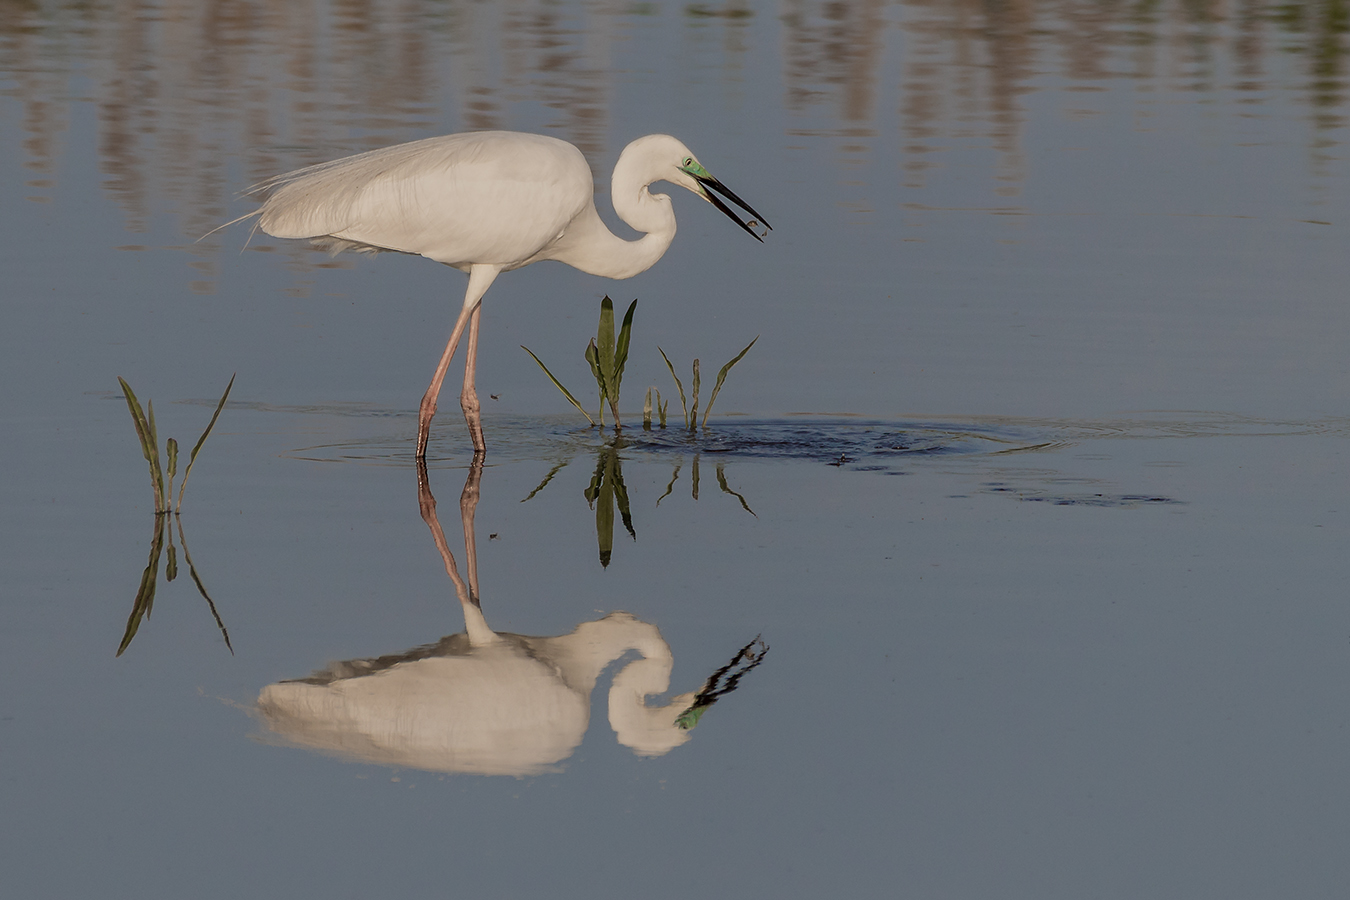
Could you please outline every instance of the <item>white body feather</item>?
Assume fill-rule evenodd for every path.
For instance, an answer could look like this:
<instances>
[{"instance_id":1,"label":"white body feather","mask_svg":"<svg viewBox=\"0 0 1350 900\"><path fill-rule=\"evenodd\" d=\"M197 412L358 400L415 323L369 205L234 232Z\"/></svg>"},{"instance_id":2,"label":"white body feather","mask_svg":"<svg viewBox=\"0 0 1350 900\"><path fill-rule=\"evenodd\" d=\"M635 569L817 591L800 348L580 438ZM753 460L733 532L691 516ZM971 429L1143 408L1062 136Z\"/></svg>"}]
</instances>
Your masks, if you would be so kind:
<instances>
[{"instance_id":1,"label":"white body feather","mask_svg":"<svg viewBox=\"0 0 1350 900\"><path fill-rule=\"evenodd\" d=\"M594 211L592 174L582 153L570 143L541 135L506 132L481 132L435 137L372 151L298 170L260 184L255 190L273 192L259 211L261 229L274 237L311 239L334 250L396 251L420 255L468 272L473 265L490 265L502 271L553 258L594 274L623 279L644 270L661 257L675 235L675 221L668 197L645 190L651 181L664 178L697 190L676 163L690 153L677 139L657 134L632 143L614 171L614 201L621 218L648 236L630 243L611 234ZM658 151L661 166L647 164L648 151Z\"/></svg>"}]
</instances>

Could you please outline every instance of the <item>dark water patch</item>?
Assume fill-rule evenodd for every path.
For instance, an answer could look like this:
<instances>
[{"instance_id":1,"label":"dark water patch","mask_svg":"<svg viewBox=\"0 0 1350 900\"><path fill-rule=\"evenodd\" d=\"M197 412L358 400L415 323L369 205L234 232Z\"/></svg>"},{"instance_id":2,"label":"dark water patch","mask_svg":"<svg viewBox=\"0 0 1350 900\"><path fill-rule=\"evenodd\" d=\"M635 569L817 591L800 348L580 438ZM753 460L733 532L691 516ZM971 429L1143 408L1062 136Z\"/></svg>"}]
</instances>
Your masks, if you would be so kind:
<instances>
[{"instance_id":1,"label":"dark water patch","mask_svg":"<svg viewBox=\"0 0 1350 900\"><path fill-rule=\"evenodd\" d=\"M1070 493L1053 491L1031 486L1018 486L1002 482L986 482L981 485L980 492L1011 497L1024 502L1043 503L1056 506L1079 506L1103 508L1136 508L1146 506L1175 506L1184 505L1184 501L1157 495L1097 492Z\"/></svg>"},{"instance_id":2,"label":"dark water patch","mask_svg":"<svg viewBox=\"0 0 1350 900\"><path fill-rule=\"evenodd\" d=\"M1001 467L995 470L986 470L984 480L979 482L973 493L1000 496L1024 502L1041 503L1057 506L1075 506L1128 509L1149 506L1165 506L1184 505L1184 501L1158 494L1118 491L1113 483L1097 478L1079 475L1071 475L1049 468Z\"/></svg>"},{"instance_id":3,"label":"dark water patch","mask_svg":"<svg viewBox=\"0 0 1350 900\"><path fill-rule=\"evenodd\" d=\"M667 454L671 453L716 455L747 459L776 460L812 460L857 471L887 471L892 467L886 463L900 458L960 456L1018 451L1040 443L1039 437L1013 427L881 422L813 422L765 420L716 424L714 428L693 432L673 429L644 431L624 435L624 448L634 453Z\"/></svg>"}]
</instances>

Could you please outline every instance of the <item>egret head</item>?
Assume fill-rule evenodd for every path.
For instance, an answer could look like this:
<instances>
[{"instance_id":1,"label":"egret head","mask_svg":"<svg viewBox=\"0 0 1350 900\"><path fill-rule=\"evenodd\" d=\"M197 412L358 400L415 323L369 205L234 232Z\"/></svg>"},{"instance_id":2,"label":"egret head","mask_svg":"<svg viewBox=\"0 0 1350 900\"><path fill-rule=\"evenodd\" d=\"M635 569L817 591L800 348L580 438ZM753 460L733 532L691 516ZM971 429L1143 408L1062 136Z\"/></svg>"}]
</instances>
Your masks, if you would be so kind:
<instances>
[{"instance_id":1,"label":"egret head","mask_svg":"<svg viewBox=\"0 0 1350 900\"><path fill-rule=\"evenodd\" d=\"M682 142L670 135L648 135L633 142L625 149L615 170L615 180L617 186L620 172L628 160L649 172L646 183L664 180L683 187L708 201L734 221L743 229L758 240L763 240L753 229L752 224L759 224L770 230L771 228L762 216L712 175ZM754 217L750 222L743 221L713 190Z\"/></svg>"},{"instance_id":2,"label":"egret head","mask_svg":"<svg viewBox=\"0 0 1350 900\"><path fill-rule=\"evenodd\" d=\"M754 217L752 221L762 225L767 229L772 230L765 218L709 173L692 154L685 153L680 159L679 172L686 177L677 182L707 200L734 221L748 233L762 242L762 237L755 232L749 223L745 222L716 195L711 191L716 191Z\"/></svg>"}]
</instances>

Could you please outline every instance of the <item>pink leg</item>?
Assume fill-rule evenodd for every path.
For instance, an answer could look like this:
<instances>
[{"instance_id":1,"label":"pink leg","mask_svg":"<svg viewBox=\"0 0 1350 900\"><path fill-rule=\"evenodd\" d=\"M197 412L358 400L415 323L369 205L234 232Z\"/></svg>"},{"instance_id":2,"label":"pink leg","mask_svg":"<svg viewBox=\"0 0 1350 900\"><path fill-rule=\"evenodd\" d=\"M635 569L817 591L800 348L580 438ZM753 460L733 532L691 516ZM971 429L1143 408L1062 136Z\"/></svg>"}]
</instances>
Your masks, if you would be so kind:
<instances>
[{"instance_id":1,"label":"pink leg","mask_svg":"<svg viewBox=\"0 0 1350 900\"><path fill-rule=\"evenodd\" d=\"M471 317L466 351L465 376L460 399L461 405L476 453L486 452L480 417L480 406L475 387L476 361L481 303L474 307Z\"/></svg>"},{"instance_id":2,"label":"pink leg","mask_svg":"<svg viewBox=\"0 0 1350 900\"><path fill-rule=\"evenodd\" d=\"M473 366L476 361L477 313L482 297L500 270L497 266L474 265L471 269L464 303L430 384L420 403L417 451L417 459L425 458L431 421L437 410L437 402L444 379L464 328L472 322L465 392L461 397L462 405L466 393L473 401L474 415L469 424L476 451L481 452L485 449L481 432L481 426L477 421L477 398L472 385ZM470 411L465 407L466 420Z\"/></svg>"}]
</instances>

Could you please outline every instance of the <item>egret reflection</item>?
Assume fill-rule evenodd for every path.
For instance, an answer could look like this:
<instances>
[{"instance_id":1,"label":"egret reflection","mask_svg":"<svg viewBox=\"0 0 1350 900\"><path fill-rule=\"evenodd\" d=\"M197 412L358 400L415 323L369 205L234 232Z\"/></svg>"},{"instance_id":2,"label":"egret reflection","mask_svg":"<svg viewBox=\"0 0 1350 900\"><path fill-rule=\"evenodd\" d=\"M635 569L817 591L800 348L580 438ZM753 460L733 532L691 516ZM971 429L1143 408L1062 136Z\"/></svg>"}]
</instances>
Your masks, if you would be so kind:
<instances>
[{"instance_id":1,"label":"egret reflection","mask_svg":"<svg viewBox=\"0 0 1350 900\"><path fill-rule=\"evenodd\" d=\"M524 776L552 771L578 747L589 725L591 693L605 667L635 651L641 657L627 662L613 678L608 693L608 720L619 742L641 756L659 756L688 741L703 712L761 662L768 648L757 638L698 688L651 706L647 698L667 692L673 664L672 651L655 626L621 611L582 624L561 636L531 636L492 631L481 610L477 581L474 518L482 475L481 454L470 468L460 499L466 567L462 574L440 525L425 466L418 462L419 505L455 590L464 619L464 631L398 654L337 662L304 678L268 685L260 694L256 708L267 727L287 743L355 760L434 771Z\"/></svg>"}]
</instances>

